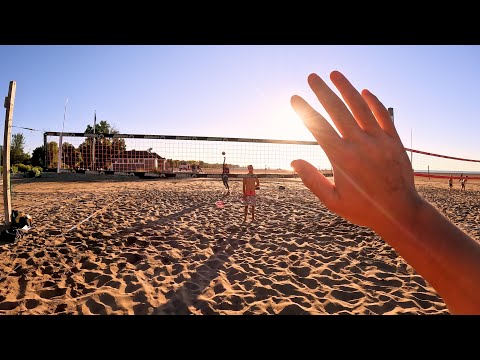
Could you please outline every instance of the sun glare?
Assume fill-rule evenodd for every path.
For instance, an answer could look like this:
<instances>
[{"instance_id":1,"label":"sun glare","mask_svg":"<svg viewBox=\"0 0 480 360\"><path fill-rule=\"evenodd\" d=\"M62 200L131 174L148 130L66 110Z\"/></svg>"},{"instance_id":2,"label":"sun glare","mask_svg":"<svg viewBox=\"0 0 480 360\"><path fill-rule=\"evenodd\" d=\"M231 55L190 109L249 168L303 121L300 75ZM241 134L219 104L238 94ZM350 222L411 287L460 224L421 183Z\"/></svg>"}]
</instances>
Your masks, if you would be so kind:
<instances>
[{"instance_id":1,"label":"sun glare","mask_svg":"<svg viewBox=\"0 0 480 360\"><path fill-rule=\"evenodd\" d=\"M289 140L314 141L313 137L303 123L301 119L295 112L287 102L287 105L279 107L272 113L270 121L272 130L271 135L271 139Z\"/></svg>"}]
</instances>

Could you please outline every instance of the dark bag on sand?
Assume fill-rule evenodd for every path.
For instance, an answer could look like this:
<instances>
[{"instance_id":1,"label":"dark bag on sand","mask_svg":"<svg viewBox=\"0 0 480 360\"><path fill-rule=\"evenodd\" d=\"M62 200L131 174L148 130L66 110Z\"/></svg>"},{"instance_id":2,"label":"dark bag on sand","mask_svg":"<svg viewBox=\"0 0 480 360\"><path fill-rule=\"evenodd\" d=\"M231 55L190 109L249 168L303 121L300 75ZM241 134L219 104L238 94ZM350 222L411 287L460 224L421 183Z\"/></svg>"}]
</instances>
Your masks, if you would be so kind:
<instances>
[{"instance_id":1,"label":"dark bag on sand","mask_svg":"<svg viewBox=\"0 0 480 360\"><path fill-rule=\"evenodd\" d=\"M14 243L18 240L22 238L25 232L29 230L32 226L32 217L28 214L23 213L16 210L12 210L11 219L11 228L4 230L0 233L0 242L10 243Z\"/></svg>"},{"instance_id":2,"label":"dark bag on sand","mask_svg":"<svg viewBox=\"0 0 480 360\"><path fill-rule=\"evenodd\" d=\"M23 236L23 232L18 229L14 228L12 229L7 229L1 232L0 235L0 242L13 243L14 243L18 240Z\"/></svg>"}]
</instances>

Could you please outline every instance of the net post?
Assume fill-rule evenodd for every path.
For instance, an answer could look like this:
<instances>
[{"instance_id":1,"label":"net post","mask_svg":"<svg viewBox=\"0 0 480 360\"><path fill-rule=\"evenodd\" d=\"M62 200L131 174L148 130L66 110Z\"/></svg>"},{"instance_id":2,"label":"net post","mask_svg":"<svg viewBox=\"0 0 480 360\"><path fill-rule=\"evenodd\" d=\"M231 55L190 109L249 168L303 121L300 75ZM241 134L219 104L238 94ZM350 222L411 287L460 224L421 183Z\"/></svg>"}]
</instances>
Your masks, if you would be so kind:
<instances>
[{"instance_id":1,"label":"net post","mask_svg":"<svg viewBox=\"0 0 480 360\"><path fill-rule=\"evenodd\" d=\"M4 205L5 225L8 229L11 223L11 208L10 165L11 130L12 126L14 104L16 89L16 81L10 81L8 95L5 99L4 106L6 109L4 133L3 156L3 197Z\"/></svg>"}]
</instances>

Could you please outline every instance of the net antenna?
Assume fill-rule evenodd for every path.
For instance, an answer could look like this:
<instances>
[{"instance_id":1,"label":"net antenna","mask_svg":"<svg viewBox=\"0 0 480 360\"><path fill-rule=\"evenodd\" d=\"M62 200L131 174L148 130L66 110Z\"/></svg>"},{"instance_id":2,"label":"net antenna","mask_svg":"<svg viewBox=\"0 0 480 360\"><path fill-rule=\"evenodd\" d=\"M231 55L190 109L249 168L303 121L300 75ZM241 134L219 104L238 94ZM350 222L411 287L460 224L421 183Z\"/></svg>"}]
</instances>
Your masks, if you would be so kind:
<instances>
[{"instance_id":1,"label":"net antenna","mask_svg":"<svg viewBox=\"0 0 480 360\"><path fill-rule=\"evenodd\" d=\"M63 145L63 139L64 125L66 117L66 114L68 99L67 97L65 104L64 110L64 114L62 126L62 131L59 140L58 160L57 165L57 173L60 173L61 171L62 165Z\"/></svg>"},{"instance_id":2,"label":"net antenna","mask_svg":"<svg viewBox=\"0 0 480 360\"><path fill-rule=\"evenodd\" d=\"M92 164L91 169L94 170L95 170L95 161L96 163L95 154L95 143L96 137L95 139L96 125L96 109L94 112L94 119L93 134L93 138L92 155Z\"/></svg>"}]
</instances>

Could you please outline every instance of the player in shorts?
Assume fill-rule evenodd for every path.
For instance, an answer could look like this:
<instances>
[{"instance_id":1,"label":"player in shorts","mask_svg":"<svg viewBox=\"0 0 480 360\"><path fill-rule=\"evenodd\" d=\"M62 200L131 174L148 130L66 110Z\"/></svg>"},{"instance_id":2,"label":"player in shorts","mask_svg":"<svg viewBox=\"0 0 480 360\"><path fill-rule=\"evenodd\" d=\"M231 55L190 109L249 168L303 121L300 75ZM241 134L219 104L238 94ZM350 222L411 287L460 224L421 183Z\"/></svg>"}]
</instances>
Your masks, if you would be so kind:
<instances>
[{"instance_id":1,"label":"player in shorts","mask_svg":"<svg viewBox=\"0 0 480 360\"><path fill-rule=\"evenodd\" d=\"M247 218L248 212L248 207L251 206L251 211L252 221L256 220L255 219L256 194L256 190L259 186L259 180L257 176L253 172L253 166L249 164L247 168L249 173L243 178L243 188L244 210L244 221L245 223Z\"/></svg>"},{"instance_id":2,"label":"player in shorts","mask_svg":"<svg viewBox=\"0 0 480 360\"><path fill-rule=\"evenodd\" d=\"M223 185L224 185L227 191L227 196L230 192L229 183L229 179L228 177L229 173L229 169L228 164L223 163L222 177Z\"/></svg>"}]
</instances>

